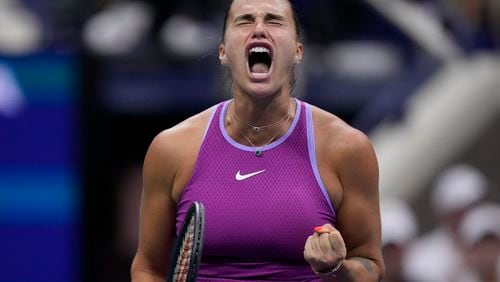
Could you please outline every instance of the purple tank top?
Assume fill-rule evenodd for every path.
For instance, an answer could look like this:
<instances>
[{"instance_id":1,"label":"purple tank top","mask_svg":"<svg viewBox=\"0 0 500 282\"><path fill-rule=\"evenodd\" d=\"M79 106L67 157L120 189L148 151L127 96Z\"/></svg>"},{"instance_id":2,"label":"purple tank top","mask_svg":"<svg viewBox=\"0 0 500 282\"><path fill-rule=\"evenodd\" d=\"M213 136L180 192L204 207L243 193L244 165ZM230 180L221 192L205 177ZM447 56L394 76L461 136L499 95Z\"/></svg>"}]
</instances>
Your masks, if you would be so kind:
<instances>
[{"instance_id":1,"label":"purple tank top","mask_svg":"<svg viewBox=\"0 0 500 282\"><path fill-rule=\"evenodd\" d=\"M312 234L314 227L328 223L335 224L336 218L334 210L318 171L314 145L311 106L296 99L297 107L296 115L287 133L277 140L262 148L262 156L256 157L255 148L238 144L227 134L224 124L224 117L230 101L223 102L215 107L204 137L192 176L181 196L177 208L177 233L179 231L188 208L193 201L204 203L206 214L205 234L203 254L198 281L235 281L239 280L266 281L319 281L303 257L303 250L307 237Z\"/></svg>"}]
</instances>

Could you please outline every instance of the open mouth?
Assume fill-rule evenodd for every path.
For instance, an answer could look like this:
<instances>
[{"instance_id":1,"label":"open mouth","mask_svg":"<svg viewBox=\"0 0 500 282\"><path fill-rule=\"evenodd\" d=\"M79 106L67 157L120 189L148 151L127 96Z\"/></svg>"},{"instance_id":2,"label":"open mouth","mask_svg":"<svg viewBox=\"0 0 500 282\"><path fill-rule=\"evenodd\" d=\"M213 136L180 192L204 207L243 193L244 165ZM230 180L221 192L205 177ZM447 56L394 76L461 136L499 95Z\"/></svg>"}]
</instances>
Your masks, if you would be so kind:
<instances>
[{"instance_id":1,"label":"open mouth","mask_svg":"<svg viewBox=\"0 0 500 282\"><path fill-rule=\"evenodd\" d=\"M260 46L255 46L250 49L248 55L248 64L250 72L254 75L264 75L269 73L272 63L272 57L270 49L266 47Z\"/></svg>"}]
</instances>

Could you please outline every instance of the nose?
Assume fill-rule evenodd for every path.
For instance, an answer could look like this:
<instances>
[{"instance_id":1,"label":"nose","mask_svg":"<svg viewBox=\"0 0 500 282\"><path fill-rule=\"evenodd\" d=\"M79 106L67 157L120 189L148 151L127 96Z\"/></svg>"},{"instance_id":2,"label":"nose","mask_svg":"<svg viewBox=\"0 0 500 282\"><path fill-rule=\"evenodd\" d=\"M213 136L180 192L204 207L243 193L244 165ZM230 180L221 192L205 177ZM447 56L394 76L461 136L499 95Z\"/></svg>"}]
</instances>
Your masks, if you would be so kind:
<instances>
[{"instance_id":1,"label":"nose","mask_svg":"<svg viewBox=\"0 0 500 282\"><path fill-rule=\"evenodd\" d=\"M255 24L254 32L253 33L253 37L256 38L261 38L266 37L266 31L264 22L261 20L257 20Z\"/></svg>"}]
</instances>

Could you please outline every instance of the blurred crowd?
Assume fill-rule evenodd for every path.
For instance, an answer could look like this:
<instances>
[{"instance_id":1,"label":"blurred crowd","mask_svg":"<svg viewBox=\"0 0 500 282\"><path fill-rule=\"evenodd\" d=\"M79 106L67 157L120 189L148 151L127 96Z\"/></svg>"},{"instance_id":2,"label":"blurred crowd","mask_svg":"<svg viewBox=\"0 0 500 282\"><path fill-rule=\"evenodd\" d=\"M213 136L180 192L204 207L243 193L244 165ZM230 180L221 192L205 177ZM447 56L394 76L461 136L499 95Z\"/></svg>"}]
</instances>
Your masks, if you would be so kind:
<instances>
[{"instance_id":1,"label":"blurred crowd","mask_svg":"<svg viewBox=\"0 0 500 282\"><path fill-rule=\"evenodd\" d=\"M414 208L407 202L401 199L393 198L382 199L381 207L383 254L387 269L384 281L430 281L487 282L500 281L500 204L498 200L498 187L492 187L483 173L473 166L466 164L455 164L449 166L439 174L430 190L428 207L431 211L435 222L430 230L422 230Z\"/></svg>"},{"instance_id":2,"label":"blurred crowd","mask_svg":"<svg viewBox=\"0 0 500 282\"><path fill-rule=\"evenodd\" d=\"M55 47L71 43L77 45L81 43L97 54L115 56L136 52L145 45L145 41L153 41L164 49L163 55L176 59L186 59L211 53L220 39L220 31L224 10L228 1L224 0L187 0L183 1L133 0L109 0L89 1L67 0L62 1L4 0L0 2L0 53L23 54L49 47ZM495 0L405 0L397 1L375 0L294 0L305 34L304 39L310 44L318 44L326 46L335 41L358 39L383 39L391 41L405 41L386 20L377 16L377 8L383 6L389 7L398 2L411 9L423 11L428 22L434 21L430 26L436 24L452 35L454 41L463 49L469 51L479 48L491 48L498 47L500 34L499 3Z\"/></svg>"},{"instance_id":3,"label":"blurred crowd","mask_svg":"<svg viewBox=\"0 0 500 282\"><path fill-rule=\"evenodd\" d=\"M216 54L221 32L223 16L227 1L219 0L202 1L116 0L85 1L71 0L57 1L3 0L0 5L0 54L17 56L50 49L66 52L71 51L85 56L83 64L92 71L84 74L85 84L100 84L87 91L101 92L95 96L107 110L116 112L149 114L193 107L192 111L197 111L228 95L226 87L218 84L222 76ZM357 128L369 133L381 120L400 119L403 114L405 101L439 68L450 60L481 52L497 52L500 45L500 7L499 0L295 0L294 3L303 26L306 56L300 68L296 94L308 101L334 112ZM180 91L191 103L175 99Z\"/></svg>"}]
</instances>

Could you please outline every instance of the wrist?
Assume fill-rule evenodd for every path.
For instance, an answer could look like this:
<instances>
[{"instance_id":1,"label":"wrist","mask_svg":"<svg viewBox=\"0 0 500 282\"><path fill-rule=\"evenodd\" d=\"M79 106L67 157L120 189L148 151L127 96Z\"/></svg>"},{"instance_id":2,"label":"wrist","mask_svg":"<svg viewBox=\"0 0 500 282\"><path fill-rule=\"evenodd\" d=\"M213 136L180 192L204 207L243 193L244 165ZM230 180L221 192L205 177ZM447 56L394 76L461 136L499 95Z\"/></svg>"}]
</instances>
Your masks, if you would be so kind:
<instances>
[{"instance_id":1,"label":"wrist","mask_svg":"<svg viewBox=\"0 0 500 282\"><path fill-rule=\"evenodd\" d=\"M342 268L343 264L343 260L340 260L330 271L326 272L321 272L317 271L314 269L312 269L315 274L321 277L336 277L336 275L335 273L339 271Z\"/></svg>"}]
</instances>

